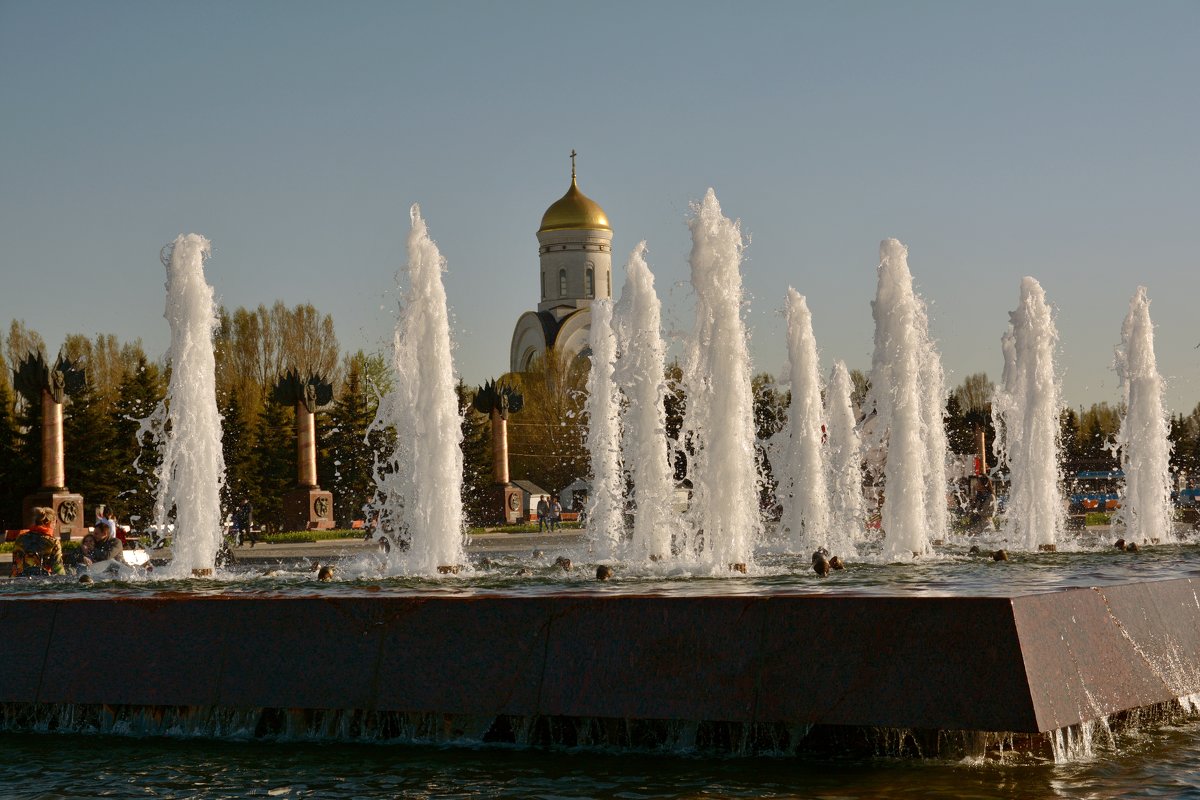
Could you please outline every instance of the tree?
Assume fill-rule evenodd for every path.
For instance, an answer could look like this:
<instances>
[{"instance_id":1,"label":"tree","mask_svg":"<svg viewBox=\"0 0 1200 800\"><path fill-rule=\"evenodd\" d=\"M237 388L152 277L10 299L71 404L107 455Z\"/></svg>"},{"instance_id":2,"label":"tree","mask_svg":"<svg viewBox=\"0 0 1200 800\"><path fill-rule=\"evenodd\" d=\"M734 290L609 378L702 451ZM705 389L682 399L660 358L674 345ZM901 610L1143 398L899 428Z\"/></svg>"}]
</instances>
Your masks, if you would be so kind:
<instances>
[{"instance_id":1,"label":"tree","mask_svg":"<svg viewBox=\"0 0 1200 800\"><path fill-rule=\"evenodd\" d=\"M589 458L585 448L586 424L584 409L586 397L585 387L589 365L585 359L569 360L552 347L537 360L530 371L507 377L524 396L524 407L519 419L509 419L509 434L511 473L514 477L527 479L555 494L572 481L589 473Z\"/></svg>"},{"instance_id":2,"label":"tree","mask_svg":"<svg viewBox=\"0 0 1200 800\"><path fill-rule=\"evenodd\" d=\"M787 421L787 413L791 400L790 392L780 392L773 376L768 373L760 373L752 378L753 407L756 435L755 451L758 476L760 510L774 509L777 503L776 494L778 482L774 475L774 467L771 461L769 444L774 436L783 429Z\"/></svg>"},{"instance_id":3,"label":"tree","mask_svg":"<svg viewBox=\"0 0 1200 800\"><path fill-rule=\"evenodd\" d=\"M82 495L90 506L112 504L117 498L119 490L118 477L123 472L115 457L111 407L107 409L91 373L86 373L83 388L70 397L64 410L65 477L67 486Z\"/></svg>"},{"instance_id":4,"label":"tree","mask_svg":"<svg viewBox=\"0 0 1200 800\"><path fill-rule=\"evenodd\" d=\"M18 458L17 427L13 415L14 398L9 376L9 369L2 354L0 357L0 522L5 530L21 527L21 496L15 492L18 475Z\"/></svg>"},{"instance_id":5,"label":"tree","mask_svg":"<svg viewBox=\"0 0 1200 800\"><path fill-rule=\"evenodd\" d=\"M157 473L161 460L158 444L146 422L164 399L166 385L162 370L156 364L149 362L139 345L129 353L134 360L118 386L118 396L112 414L113 439L112 446L114 457L122 476L119 488L119 501L114 503L118 515L127 517L135 529L141 529L152 521L154 513L154 501L157 490Z\"/></svg>"},{"instance_id":6,"label":"tree","mask_svg":"<svg viewBox=\"0 0 1200 800\"><path fill-rule=\"evenodd\" d=\"M491 423L489 417L475 410L472 405L475 391L469 388L460 380L456 388L461 418L463 462L463 503L464 513L468 525L483 525L496 515L493 476L491 441Z\"/></svg>"},{"instance_id":7,"label":"tree","mask_svg":"<svg viewBox=\"0 0 1200 800\"><path fill-rule=\"evenodd\" d=\"M379 373L384 367L381 356L366 356L361 350L345 359L343 369L344 378L335 403L326 416L329 427L325 437L328 450L327 480L334 495L335 522L341 527L350 527L353 521L362 517L362 507L373 498L375 484L373 473L376 457L384 452L388 439L382 431L368 431L378 411L379 396L371 378L372 373Z\"/></svg>"},{"instance_id":8,"label":"tree","mask_svg":"<svg viewBox=\"0 0 1200 800\"><path fill-rule=\"evenodd\" d=\"M254 490L252 497L256 521L270 529L280 529L283 524L283 496L296 483L296 469L294 423L294 408L274 402L266 402L256 422L254 433L253 462L251 470Z\"/></svg>"},{"instance_id":9,"label":"tree","mask_svg":"<svg viewBox=\"0 0 1200 800\"><path fill-rule=\"evenodd\" d=\"M253 422L239 388L230 388L223 399L220 409L222 420L222 448L226 471L225 481L222 490L222 504L227 510L239 507L241 502L254 495L256 475L255 468L255 446Z\"/></svg>"}]
</instances>

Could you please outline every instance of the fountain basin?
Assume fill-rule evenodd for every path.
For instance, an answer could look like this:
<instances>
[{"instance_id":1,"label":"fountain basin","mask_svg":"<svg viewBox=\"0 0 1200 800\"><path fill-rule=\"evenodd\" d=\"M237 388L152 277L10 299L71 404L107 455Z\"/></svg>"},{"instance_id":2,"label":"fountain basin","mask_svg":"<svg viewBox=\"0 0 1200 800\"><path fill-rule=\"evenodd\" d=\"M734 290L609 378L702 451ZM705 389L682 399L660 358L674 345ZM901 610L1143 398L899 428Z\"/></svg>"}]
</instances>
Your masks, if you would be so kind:
<instances>
[{"instance_id":1,"label":"fountain basin","mask_svg":"<svg viewBox=\"0 0 1200 800\"><path fill-rule=\"evenodd\" d=\"M1040 735L1133 709L1160 706L1200 692L1200 578L1180 578L1005 596L901 596L780 592L695 596L587 593L388 596L368 593L262 596L173 593L109 598L8 596L0 600L0 635L6 643L0 698L8 727L123 729L135 733L168 733L188 719L193 733L227 736L231 718L250 736L295 731L296 720L322 719L347 735L377 727L379 719L420 719L429 739L514 742L546 720L624 725L713 724L806 731L864 728Z\"/></svg>"}]
</instances>

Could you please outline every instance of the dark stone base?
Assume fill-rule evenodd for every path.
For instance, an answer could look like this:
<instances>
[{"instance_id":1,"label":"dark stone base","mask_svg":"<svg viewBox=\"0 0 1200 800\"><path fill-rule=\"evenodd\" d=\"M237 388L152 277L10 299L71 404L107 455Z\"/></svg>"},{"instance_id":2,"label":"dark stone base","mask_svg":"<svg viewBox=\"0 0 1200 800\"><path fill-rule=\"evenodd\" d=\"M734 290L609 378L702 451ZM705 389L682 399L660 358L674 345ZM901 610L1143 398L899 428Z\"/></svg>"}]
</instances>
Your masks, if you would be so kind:
<instances>
[{"instance_id":1,"label":"dark stone base","mask_svg":"<svg viewBox=\"0 0 1200 800\"><path fill-rule=\"evenodd\" d=\"M1 701L11 720L78 709L140 722L129 727L150 734L172 730L166 717L183 715L192 721L181 728L217 735L232 715L248 715L254 731L329 731L328 737L609 746L656 749L702 747L739 753L814 746L822 742L852 751L848 742L888 735L901 755L1014 746L1034 752L1051 742L1053 731L1143 708L1169 714L1179 698L1200 691L1200 577L1006 597L803 595L642 596L575 593L557 596L352 595L314 590L312 596L127 596L111 600L77 596L0 599ZM101 670L122 676L122 681L80 682L77 675Z\"/></svg>"},{"instance_id":2,"label":"dark stone base","mask_svg":"<svg viewBox=\"0 0 1200 800\"><path fill-rule=\"evenodd\" d=\"M328 530L334 528L333 509L333 497L331 492L314 487L311 488L297 488L283 497L283 530L288 531L313 530Z\"/></svg>"},{"instance_id":3,"label":"dark stone base","mask_svg":"<svg viewBox=\"0 0 1200 800\"><path fill-rule=\"evenodd\" d=\"M88 531L82 495L65 491L44 490L25 496L22 505L22 524L26 529L32 525L32 508L42 506L50 507L54 510L56 531L63 540L81 539Z\"/></svg>"}]
</instances>

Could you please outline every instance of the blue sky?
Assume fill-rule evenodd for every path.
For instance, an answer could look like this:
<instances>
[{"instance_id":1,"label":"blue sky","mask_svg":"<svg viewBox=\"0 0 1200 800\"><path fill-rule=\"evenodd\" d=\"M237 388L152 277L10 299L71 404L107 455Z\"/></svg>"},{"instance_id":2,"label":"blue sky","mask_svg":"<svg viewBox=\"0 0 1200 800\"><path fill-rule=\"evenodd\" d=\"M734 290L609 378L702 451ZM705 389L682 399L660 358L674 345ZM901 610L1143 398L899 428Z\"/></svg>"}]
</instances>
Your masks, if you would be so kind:
<instances>
[{"instance_id":1,"label":"blue sky","mask_svg":"<svg viewBox=\"0 0 1200 800\"><path fill-rule=\"evenodd\" d=\"M1000 378L1000 340L1024 274L1038 278L1057 309L1064 388L1072 406L1119 398L1111 352L1136 285L1147 285L1170 409L1189 412L1200 400L1200 201L1199 4L1194 2L916 3L602 3L0 2L0 322L22 317L56 348L68 332L140 337L155 356L168 346L159 249L181 232L202 232L215 244L207 275L226 306L310 302L334 316L343 349L380 349L390 338L410 204L417 201L449 264L445 283L456 320L457 366L471 384L506 370L513 324L538 298L536 229L543 211L568 188L570 149L579 150L580 187L606 209L614 229L614 289L634 244L645 238L671 331L691 329L687 216L709 185L751 239L744 271L755 368L782 375L785 355L782 309L789 284L807 296L825 370L838 358L864 370L870 365L872 300L881 238L904 240L952 385L976 370Z\"/></svg>"}]
</instances>

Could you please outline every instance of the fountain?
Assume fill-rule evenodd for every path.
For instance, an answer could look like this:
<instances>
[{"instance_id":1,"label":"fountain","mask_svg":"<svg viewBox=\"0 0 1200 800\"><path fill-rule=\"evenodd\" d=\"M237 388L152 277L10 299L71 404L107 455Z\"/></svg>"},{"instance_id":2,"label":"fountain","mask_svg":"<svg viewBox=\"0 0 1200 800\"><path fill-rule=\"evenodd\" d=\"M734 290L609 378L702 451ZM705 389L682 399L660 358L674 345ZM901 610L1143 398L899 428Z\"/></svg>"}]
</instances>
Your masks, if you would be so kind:
<instances>
[{"instance_id":1,"label":"fountain","mask_svg":"<svg viewBox=\"0 0 1200 800\"><path fill-rule=\"evenodd\" d=\"M439 568L454 569L466 562L463 546L461 421L455 388L448 308L442 278L446 263L431 236L416 204L410 209L411 229L407 243L408 259L407 288L403 294L395 330L392 362L395 390L381 402L375 427L392 427L396 432L396 449L384 469L377 469L377 483L382 499L378 524L384 530L395 531L398 546L389 548L389 572L433 575Z\"/></svg>"},{"instance_id":2,"label":"fountain","mask_svg":"<svg viewBox=\"0 0 1200 800\"><path fill-rule=\"evenodd\" d=\"M875 415L870 432L870 446L886 453L883 475L885 498L883 503L881 525L885 535L884 556L891 561L903 561L930 554L932 539L945 530L946 503L945 458L945 437L941 419L944 405L940 362L929 334L924 304L914 291L907 261L907 248L895 238L881 242L876 299L871 303L875 322L875 340L868 405Z\"/></svg>"},{"instance_id":3,"label":"fountain","mask_svg":"<svg viewBox=\"0 0 1200 800\"><path fill-rule=\"evenodd\" d=\"M620 352L614 375L628 404L623 420L622 459L631 479L634 518L630 551L631 559L643 562L651 558L662 560L672 552L674 490L672 471L666 448L665 395L665 349L660 331L661 305L654 288L654 278L645 259L646 245L644 241L636 246L626 265L627 277L618 308L617 326Z\"/></svg>"},{"instance_id":4,"label":"fountain","mask_svg":"<svg viewBox=\"0 0 1200 800\"><path fill-rule=\"evenodd\" d=\"M163 250L162 259L167 271L165 316L171 329L171 343L167 358L172 368L164 404L157 412L156 430L169 431L162 443L162 462L157 472L158 486L154 512L157 530L166 531L168 516L174 511L175 534L169 573L180 578L189 574L212 575L223 531L220 497L225 468L222 447L221 422L216 399L213 335L220 325L212 287L205 281L204 262L211 252L210 242L201 235L181 235Z\"/></svg>"},{"instance_id":5,"label":"fountain","mask_svg":"<svg viewBox=\"0 0 1200 800\"><path fill-rule=\"evenodd\" d=\"M1123 323L1121 345L1116 349L1115 365L1121 384L1124 412L1117 438L1124 480L1118 520L1125 525L1128 539L1135 542L1147 542L1161 538L1173 541L1169 467L1170 443L1168 438L1167 417L1162 398L1163 383L1156 366L1153 331L1146 288L1139 286L1130 303L1129 311Z\"/></svg>"},{"instance_id":6,"label":"fountain","mask_svg":"<svg viewBox=\"0 0 1200 800\"><path fill-rule=\"evenodd\" d=\"M620 459L620 394L613 377L614 363L617 357L616 335L613 329L613 309L611 300L597 299L591 305L592 320L590 333L591 369L588 377L586 410L588 422L587 446L591 459L593 481L587 507L587 530L600 560L612 560L618 557L624 538L624 526L622 502L623 486Z\"/></svg>"},{"instance_id":7,"label":"fountain","mask_svg":"<svg viewBox=\"0 0 1200 800\"><path fill-rule=\"evenodd\" d=\"M753 548L761 528L757 504L757 474L753 449L754 435L750 363L742 311L742 285L740 269L743 246L739 223L723 216L714 191L709 189L690 222L693 244L690 260L693 286L696 294L695 332L685 360L684 377L688 400L682 440L690 443L689 467L694 493L688 513L690 536L683 536L684 550L710 570L723 571L730 565L745 565L753 561Z\"/></svg>"},{"instance_id":8,"label":"fountain","mask_svg":"<svg viewBox=\"0 0 1200 800\"><path fill-rule=\"evenodd\" d=\"M1002 340L1005 363L1002 383L992 404L997 436L993 446L998 459L998 470L1008 470L1010 474L1009 498L1002 528L1014 546L1030 550L1056 548L1065 525L1065 512L1061 489L1060 462L1060 415L1063 407L1058 379L1054 364L1054 351L1058 337L1042 287L1033 277L1024 277L1021 284L1019 305L1010 315L1010 326Z\"/></svg>"},{"instance_id":9,"label":"fountain","mask_svg":"<svg viewBox=\"0 0 1200 800\"><path fill-rule=\"evenodd\" d=\"M398 449L378 470L382 534L393 544L381 568L374 553L347 555L346 580L318 584L298 568L273 577L231 568L220 589L110 582L35 594L26 584L0 588L0 635L6 643L0 717L15 729L117 731L143 735L194 735L535 745L745 753L844 750L858 742L874 752L962 757L1037 751L1048 758L1091 746L1090 733L1134 709L1194 714L1200 685L1200 614L1195 547L1171 544L1133 555L1102 547L1076 553L1016 553L1010 562L977 556L960 537L935 538L946 526L942 376L923 303L913 290L905 247L894 239L883 242L873 311L876 327L868 418L859 425L845 363L835 363L822 405L808 303L794 290L788 297L793 399L789 487L796 502L785 519L803 531L791 550L824 544L861 557L828 579L814 577L807 555L763 552L741 278L742 235L709 191L691 223L697 320L684 365L688 407L680 447L687 457L694 495L685 516L676 511L664 422L663 348L658 303L642 243L632 254L620 304L594 303L589 443L598 489L591 508L595 552L569 551L578 561L624 559L603 584L553 564L552 557L479 559L479 545L463 546L460 434L441 255L414 205L402 302L394 339L395 391L384 400L376 424L395 428ZM179 526L173 576L212 568L219 532L220 432L212 386L212 291L202 279L207 240L193 235L176 239L168 261L168 315L172 328L171 432L159 519L174 505ZM1027 278L1009 336L1001 409L1014 492L1038 452L1026 436L1056 403L1053 364L1043 359L1054 332L1039 286ZM1145 305L1134 299L1119 364L1129 397L1128 471L1140 471L1138 420L1156 416L1153 360ZM883 540L864 531L861 434L883 461ZM521 396L493 384L483 406L496 420L521 407ZM633 537L624 545L625 473L633 485ZM78 675L102 672L122 681L78 681ZM457 580L437 577L468 563L477 559ZM1141 569L1163 580L1134 582Z\"/></svg>"},{"instance_id":10,"label":"fountain","mask_svg":"<svg viewBox=\"0 0 1200 800\"><path fill-rule=\"evenodd\" d=\"M827 481L825 412L822 401L818 358L811 317L805 297L789 286L787 301L787 337L791 387L791 403L789 408L783 473L780 479L779 494L783 508L783 525L793 553L810 553L820 547L830 548L831 529Z\"/></svg>"},{"instance_id":11,"label":"fountain","mask_svg":"<svg viewBox=\"0 0 1200 800\"><path fill-rule=\"evenodd\" d=\"M852 385L848 369L843 361L837 360L834 365L827 391L826 409L828 440L828 487L830 491L830 512L829 535L831 551L851 553L850 549L861 536L865 519L862 488L863 479L862 464L862 448L852 398Z\"/></svg>"}]
</instances>

